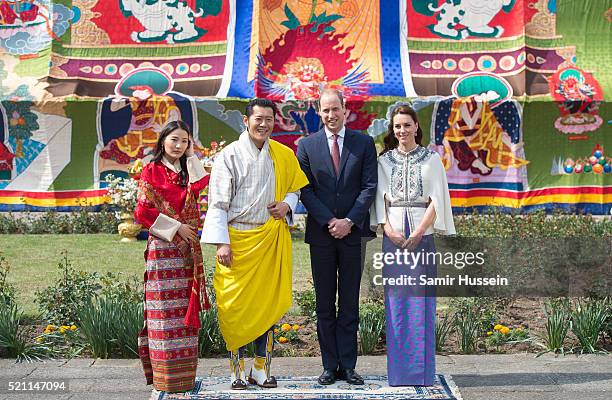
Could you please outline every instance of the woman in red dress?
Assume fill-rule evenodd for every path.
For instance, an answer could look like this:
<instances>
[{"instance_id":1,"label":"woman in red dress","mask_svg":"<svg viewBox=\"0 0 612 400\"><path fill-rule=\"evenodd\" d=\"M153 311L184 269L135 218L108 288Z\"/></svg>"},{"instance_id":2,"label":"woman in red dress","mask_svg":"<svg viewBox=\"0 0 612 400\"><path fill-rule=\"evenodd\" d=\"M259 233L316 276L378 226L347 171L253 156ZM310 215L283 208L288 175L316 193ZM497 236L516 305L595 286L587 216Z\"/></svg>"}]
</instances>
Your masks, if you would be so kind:
<instances>
[{"instance_id":1,"label":"woman in red dress","mask_svg":"<svg viewBox=\"0 0 612 400\"><path fill-rule=\"evenodd\" d=\"M209 178L199 160L193 153L193 139L189 128L183 121L171 121L164 127L157 142L152 162L144 167L139 182L138 202L135 212L136 220L149 230L149 237L145 254L145 326L139 337L139 351L148 384L153 384L156 390L168 392L186 392L194 387L198 356L198 331L200 327L199 312L210 307L206 293L201 249L197 232L199 217L198 199L199 193L208 183Z\"/></svg>"}]
</instances>

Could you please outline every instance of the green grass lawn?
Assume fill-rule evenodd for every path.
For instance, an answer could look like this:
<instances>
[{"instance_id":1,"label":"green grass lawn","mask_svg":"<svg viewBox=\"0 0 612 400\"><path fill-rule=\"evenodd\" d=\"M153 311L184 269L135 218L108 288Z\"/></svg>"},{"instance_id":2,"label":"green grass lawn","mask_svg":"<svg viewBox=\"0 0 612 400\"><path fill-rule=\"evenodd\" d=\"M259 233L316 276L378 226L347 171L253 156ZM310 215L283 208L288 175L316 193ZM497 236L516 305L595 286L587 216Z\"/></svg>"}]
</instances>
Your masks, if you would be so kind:
<instances>
[{"instance_id":1,"label":"green grass lawn","mask_svg":"<svg viewBox=\"0 0 612 400\"><path fill-rule=\"evenodd\" d=\"M58 264L62 258L62 251L67 250L69 259L74 269L92 272L96 271L101 273L116 272L142 277L144 266L143 254L146 244L143 240L135 243L119 243L119 235L103 234L75 234L73 235L0 235L0 251L12 267L7 280L16 286L18 293L18 303L28 315L36 315L37 309L34 299L36 290L45 288L54 282L59 276ZM293 290L302 290L308 287L311 277L309 251L302 239L295 239L293 243ZM203 247L205 267L211 269L214 259L214 247L208 245Z\"/></svg>"}]
</instances>

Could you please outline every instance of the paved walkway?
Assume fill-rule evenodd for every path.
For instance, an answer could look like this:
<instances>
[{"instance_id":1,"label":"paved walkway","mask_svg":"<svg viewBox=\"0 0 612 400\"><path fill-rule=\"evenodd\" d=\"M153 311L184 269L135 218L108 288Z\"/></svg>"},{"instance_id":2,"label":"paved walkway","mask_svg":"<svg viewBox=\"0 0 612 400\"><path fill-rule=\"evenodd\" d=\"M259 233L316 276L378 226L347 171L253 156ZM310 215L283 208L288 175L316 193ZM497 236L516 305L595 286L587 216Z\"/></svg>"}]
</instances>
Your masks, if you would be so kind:
<instances>
[{"instance_id":1,"label":"paved walkway","mask_svg":"<svg viewBox=\"0 0 612 400\"><path fill-rule=\"evenodd\" d=\"M537 359L531 354L512 355L457 355L437 357L437 373L451 374L465 400L515 399L520 400L612 400L612 355L602 356L559 356L545 355ZM0 400L35 399L50 399L54 400L75 399L107 400L112 399L147 399L151 392L151 386L145 386L139 360L107 360L79 359L28 364L16 364L10 360L0 359ZM296 358L275 358L273 362L273 372L278 375L310 376L320 374L320 358ZM68 380L69 391L58 394L23 392L7 392L9 381L25 382L46 381L51 380ZM357 371L362 374L386 374L386 360L384 356L365 356L358 359ZM199 364L198 376L220 376L227 374L227 361L223 359L202 359Z\"/></svg>"}]
</instances>

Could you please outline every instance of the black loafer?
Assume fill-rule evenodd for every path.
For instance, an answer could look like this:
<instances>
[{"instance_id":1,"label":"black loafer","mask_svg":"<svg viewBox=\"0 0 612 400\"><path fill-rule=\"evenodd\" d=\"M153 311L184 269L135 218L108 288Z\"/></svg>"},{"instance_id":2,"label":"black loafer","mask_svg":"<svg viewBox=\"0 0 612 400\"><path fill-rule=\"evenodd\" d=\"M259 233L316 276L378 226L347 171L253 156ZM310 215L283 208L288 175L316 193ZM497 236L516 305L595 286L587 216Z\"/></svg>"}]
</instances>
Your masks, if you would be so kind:
<instances>
[{"instance_id":1,"label":"black loafer","mask_svg":"<svg viewBox=\"0 0 612 400\"><path fill-rule=\"evenodd\" d=\"M354 385L363 385L364 383L364 379L357 373L356 373L354 369L342 369L337 372L337 379L341 380L345 380L348 383Z\"/></svg>"},{"instance_id":2,"label":"black loafer","mask_svg":"<svg viewBox=\"0 0 612 400\"><path fill-rule=\"evenodd\" d=\"M335 383L336 379L336 371L334 370L325 369L318 379L318 383L322 385L330 385Z\"/></svg>"}]
</instances>

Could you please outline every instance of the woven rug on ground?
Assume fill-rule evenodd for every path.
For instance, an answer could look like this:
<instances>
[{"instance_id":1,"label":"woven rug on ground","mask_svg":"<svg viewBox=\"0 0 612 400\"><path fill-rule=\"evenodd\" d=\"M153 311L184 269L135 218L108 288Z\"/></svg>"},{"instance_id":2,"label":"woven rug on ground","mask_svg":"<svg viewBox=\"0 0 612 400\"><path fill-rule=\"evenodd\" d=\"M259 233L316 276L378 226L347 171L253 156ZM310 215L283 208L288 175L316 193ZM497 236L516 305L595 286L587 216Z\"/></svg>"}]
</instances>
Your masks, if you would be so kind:
<instances>
[{"instance_id":1,"label":"woven rug on ground","mask_svg":"<svg viewBox=\"0 0 612 400\"><path fill-rule=\"evenodd\" d=\"M229 389L229 377L213 377L197 378L195 388L190 392L175 394L154 391L150 399L161 400L174 400L185 399L189 400L204 399L400 399L423 400L461 400L459 390L449 375L437 375L433 386L423 387L389 387L386 376L371 375L364 377L366 385L360 386L350 385L342 381L337 381L334 385L324 386L318 384L316 377L277 377L278 388L272 389L263 389L250 384L248 390L238 391Z\"/></svg>"}]
</instances>

